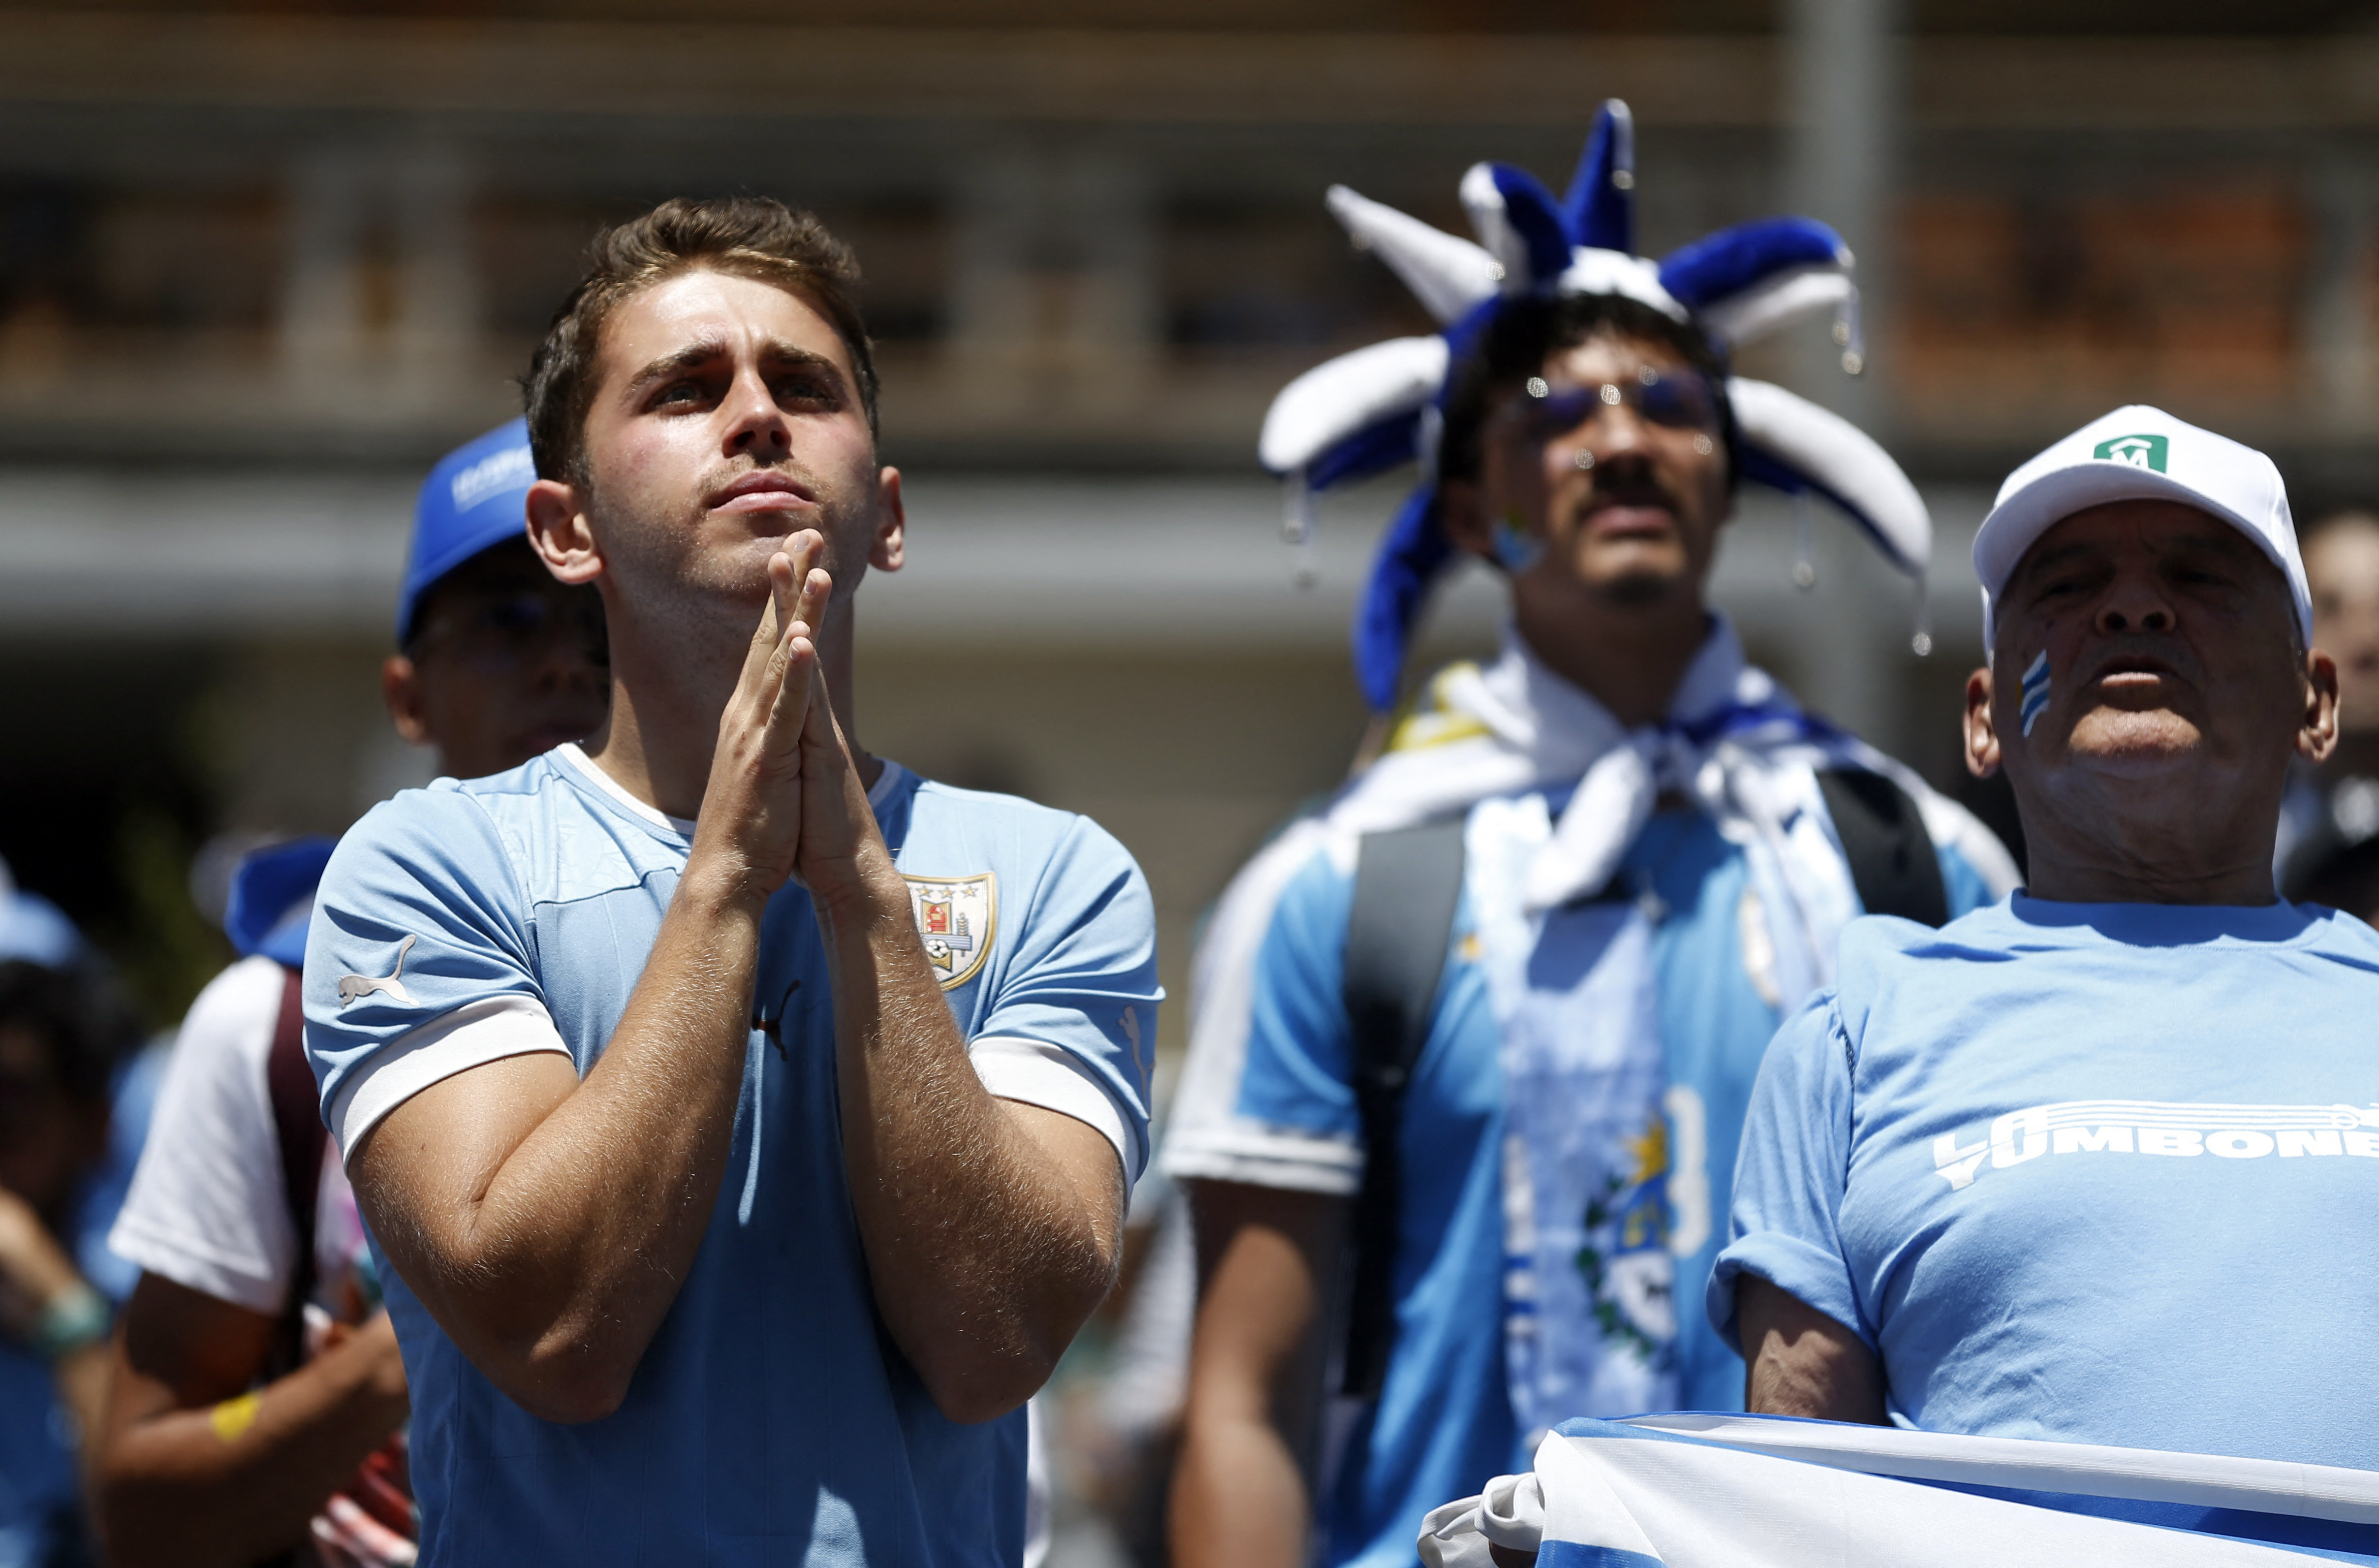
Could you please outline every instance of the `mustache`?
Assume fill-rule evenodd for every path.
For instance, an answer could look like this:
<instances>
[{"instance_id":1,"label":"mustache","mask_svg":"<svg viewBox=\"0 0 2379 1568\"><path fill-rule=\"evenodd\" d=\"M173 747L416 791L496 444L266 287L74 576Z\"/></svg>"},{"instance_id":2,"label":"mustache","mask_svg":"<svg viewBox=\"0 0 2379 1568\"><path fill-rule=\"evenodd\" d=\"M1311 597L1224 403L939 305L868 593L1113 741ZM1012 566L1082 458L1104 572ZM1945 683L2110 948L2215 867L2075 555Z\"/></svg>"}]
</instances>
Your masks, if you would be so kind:
<instances>
[{"instance_id":1,"label":"mustache","mask_svg":"<svg viewBox=\"0 0 2379 1568\"><path fill-rule=\"evenodd\" d=\"M1586 514L1608 505L1641 507L1656 506L1682 515L1682 499L1662 481L1648 463L1620 462L1600 465L1593 471L1591 486L1580 511Z\"/></svg>"}]
</instances>

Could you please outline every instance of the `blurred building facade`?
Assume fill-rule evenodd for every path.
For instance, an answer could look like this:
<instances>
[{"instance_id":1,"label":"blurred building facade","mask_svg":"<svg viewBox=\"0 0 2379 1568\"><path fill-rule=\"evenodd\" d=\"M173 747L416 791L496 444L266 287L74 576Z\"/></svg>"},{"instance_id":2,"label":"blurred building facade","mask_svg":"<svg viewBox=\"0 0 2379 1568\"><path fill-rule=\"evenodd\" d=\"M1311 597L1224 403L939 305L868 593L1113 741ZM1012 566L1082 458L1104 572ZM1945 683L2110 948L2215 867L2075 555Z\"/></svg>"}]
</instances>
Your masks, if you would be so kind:
<instances>
[{"instance_id":1,"label":"blurred building facade","mask_svg":"<svg viewBox=\"0 0 2379 1568\"><path fill-rule=\"evenodd\" d=\"M0 10L0 854L127 953L163 1011L213 959L179 867L215 836L335 829L423 767L389 735L376 698L413 482L440 451L517 411L513 380L595 227L668 195L759 191L814 208L859 250L883 369L886 455L911 472L914 565L862 597L862 725L871 745L932 773L1093 812L1132 845L1155 883L1177 997L1197 913L1272 824L1341 775L1364 724L1341 649L1356 583L1393 488L1341 499L1327 513L1318 586L1297 586L1251 444L1271 393L1331 352L1428 325L1378 265L1346 247L1319 200L1334 180L1453 228L1461 169L1491 155L1564 176L1597 100L1628 98L1639 123L1643 245L1656 252L1721 223L1797 205L1845 229L1872 293L1870 375L1843 383L1817 329L1745 361L1869 420L1927 488L1941 534L1930 598L1939 653L1909 654L1910 594L1823 523L1816 591L1794 592L1790 511L1749 498L1721 566L1722 595L1759 654L1810 701L1950 781L1956 697L1977 631L1964 539L2010 462L2116 402L2154 401L2273 449L2307 504L2377 491L2379 35L2348 6L1764 0L1688 5L1215 0L1097 6L1057 0L894 0L856 28L731 0L691 24L658 3L284 3ZM1440 613L1439 653L1488 643L1495 594L1473 580Z\"/></svg>"}]
</instances>

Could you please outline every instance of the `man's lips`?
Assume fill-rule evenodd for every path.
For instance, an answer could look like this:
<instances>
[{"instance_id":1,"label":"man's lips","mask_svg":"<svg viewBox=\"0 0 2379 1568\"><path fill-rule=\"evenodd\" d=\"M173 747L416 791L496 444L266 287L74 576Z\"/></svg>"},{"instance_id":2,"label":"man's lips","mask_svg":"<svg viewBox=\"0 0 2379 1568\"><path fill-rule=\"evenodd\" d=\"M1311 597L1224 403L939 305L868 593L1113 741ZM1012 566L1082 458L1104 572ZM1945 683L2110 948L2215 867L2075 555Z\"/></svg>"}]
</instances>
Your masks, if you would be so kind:
<instances>
[{"instance_id":1,"label":"man's lips","mask_svg":"<svg viewBox=\"0 0 2379 1568\"><path fill-rule=\"evenodd\" d=\"M1666 537L1676 528L1674 513L1663 501L1630 499L1625 501L1604 500L1589 507L1583 521L1589 536L1601 538Z\"/></svg>"},{"instance_id":2,"label":"man's lips","mask_svg":"<svg viewBox=\"0 0 2379 1568\"><path fill-rule=\"evenodd\" d=\"M711 495L706 501L707 509L716 512L746 513L794 510L816 504L808 488L780 472L761 470L748 473Z\"/></svg>"}]
</instances>

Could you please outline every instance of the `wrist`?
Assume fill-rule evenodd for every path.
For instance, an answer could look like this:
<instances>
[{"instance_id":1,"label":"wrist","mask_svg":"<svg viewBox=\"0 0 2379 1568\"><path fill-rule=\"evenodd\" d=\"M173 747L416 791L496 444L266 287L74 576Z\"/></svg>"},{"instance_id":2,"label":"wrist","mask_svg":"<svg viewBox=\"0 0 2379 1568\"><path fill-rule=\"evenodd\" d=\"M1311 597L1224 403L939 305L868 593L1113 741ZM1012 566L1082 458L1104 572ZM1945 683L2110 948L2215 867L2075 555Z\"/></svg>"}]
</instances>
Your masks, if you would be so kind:
<instances>
[{"instance_id":1,"label":"wrist","mask_svg":"<svg viewBox=\"0 0 2379 1568\"><path fill-rule=\"evenodd\" d=\"M45 1363L54 1366L104 1341L112 1327L113 1312L106 1299L79 1277L52 1295L36 1322L30 1345Z\"/></svg>"},{"instance_id":2,"label":"wrist","mask_svg":"<svg viewBox=\"0 0 2379 1568\"><path fill-rule=\"evenodd\" d=\"M913 923L907 887L881 839L862 843L851 857L819 869L809 880L809 888L820 920L828 927L851 929L879 919Z\"/></svg>"},{"instance_id":3,"label":"wrist","mask_svg":"<svg viewBox=\"0 0 2379 1568\"><path fill-rule=\"evenodd\" d=\"M755 869L732 853L714 851L697 838L682 869L675 899L701 916L716 919L749 918L758 920L775 889L763 886L766 879Z\"/></svg>"}]
</instances>

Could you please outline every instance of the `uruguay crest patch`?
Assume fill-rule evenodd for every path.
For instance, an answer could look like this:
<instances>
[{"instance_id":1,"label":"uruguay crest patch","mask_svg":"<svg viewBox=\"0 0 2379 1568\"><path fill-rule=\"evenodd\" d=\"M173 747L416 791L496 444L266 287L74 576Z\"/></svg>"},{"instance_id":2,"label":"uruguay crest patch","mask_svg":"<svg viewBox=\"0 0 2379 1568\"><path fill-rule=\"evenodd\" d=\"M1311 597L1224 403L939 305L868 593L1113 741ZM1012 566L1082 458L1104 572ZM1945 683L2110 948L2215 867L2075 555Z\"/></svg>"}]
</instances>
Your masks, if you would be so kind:
<instances>
[{"instance_id":1,"label":"uruguay crest patch","mask_svg":"<svg viewBox=\"0 0 2379 1568\"><path fill-rule=\"evenodd\" d=\"M995 873L986 873L964 878L929 878L905 875L913 913L929 960L943 989L950 990L973 978L983 965L996 932L996 888Z\"/></svg>"}]
</instances>

